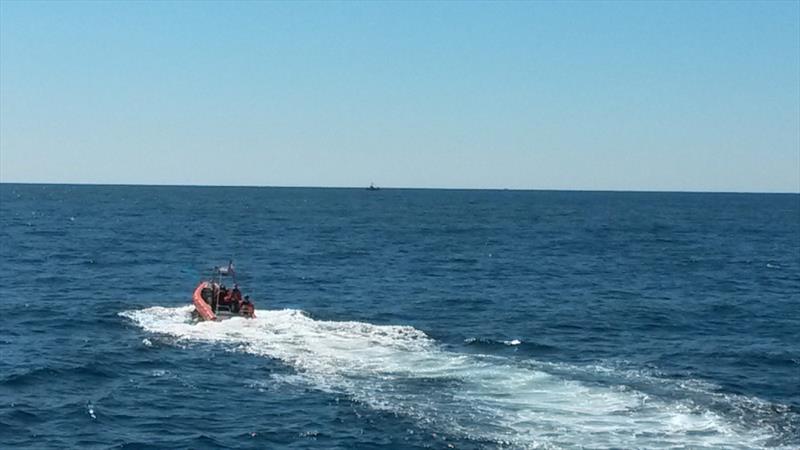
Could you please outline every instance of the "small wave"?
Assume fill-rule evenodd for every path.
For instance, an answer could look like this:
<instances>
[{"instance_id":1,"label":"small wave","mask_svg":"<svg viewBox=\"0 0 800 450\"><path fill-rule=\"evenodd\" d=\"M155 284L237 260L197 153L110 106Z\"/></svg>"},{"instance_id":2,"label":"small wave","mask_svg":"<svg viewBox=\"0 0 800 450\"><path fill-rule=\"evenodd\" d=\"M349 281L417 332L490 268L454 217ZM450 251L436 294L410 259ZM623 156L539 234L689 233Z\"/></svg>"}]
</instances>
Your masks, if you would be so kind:
<instances>
[{"instance_id":1,"label":"small wave","mask_svg":"<svg viewBox=\"0 0 800 450\"><path fill-rule=\"evenodd\" d=\"M605 383L595 382L604 370L617 374L619 370L602 367L582 369L565 365L525 364L505 357L459 353L446 350L420 330L406 326L382 326L365 323L314 320L299 310L261 311L257 319L234 318L220 322L192 322L190 306L176 308L157 307L120 313L147 331L168 335L190 346L193 342L216 343L233 352L243 352L279 360L295 369L295 374L281 378L284 382L305 385L323 391L343 394L371 408L413 418L426 428L482 442L492 442L517 448L566 447L701 447L756 448L786 444L793 429L774 427L774 416L762 416L763 421L743 419L752 409L735 409L742 399L718 398L726 408L695 401L696 395L692 389L669 384L668 395L657 395L618 380ZM519 340L493 341L490 345L513 346L527 345ZM595 372L594 377L582 376L580 371Z\"/></svg>"},{"instance_id":2,"label":"small wave","mask_svg":"<svg viewBox=\"0 0 800 450\"><path fill-rule=\"evenodd\" d=\"M53 379L63 379L67 377L73 377L81 379L104 378L113 378L114 374L107 369L93 364L85 364L71 367L40 367L10 374L0 380L0 385L13 386L20 386L42 382L49 382Z\"/></svg>"},{"instance_id":3,"label":"small wave","mask_svg":"<svg viewBox=\"0 0 800 450\"><path fill-rule=\"evenodd\" d=\"M507 340L498 340L479 338L468 338L464 340L464 344L470 345L474 344L491 345L496 345L515 346L519 345L523 342L517 339Z\"/></svg>"},{"instance_id":4,"label":"small wave","mask_svg":"<svg viewBox=\"0 0 800 450\"><path fill-rule=\"evenodd\" d=\"M0 418L4 421L9 421L9 422L23 425L37 423L43 419L39 416L30 410L34 409L27 405L22 405L11 403L11 408L0 414Z\"/></svg>"},{"instance_id":5,"label":"small wave","mask_svg":"<svg viewBox=\"0 0 800 450\"><path fill-rule=\"evenodd\" d=\"M558 349L549 345L516 339L499 339L477 338L468 338L463 341L466 346L489 351L496 349L500 351L511 348L532 354L552 353Z\"/></svg>"}]
</instances>

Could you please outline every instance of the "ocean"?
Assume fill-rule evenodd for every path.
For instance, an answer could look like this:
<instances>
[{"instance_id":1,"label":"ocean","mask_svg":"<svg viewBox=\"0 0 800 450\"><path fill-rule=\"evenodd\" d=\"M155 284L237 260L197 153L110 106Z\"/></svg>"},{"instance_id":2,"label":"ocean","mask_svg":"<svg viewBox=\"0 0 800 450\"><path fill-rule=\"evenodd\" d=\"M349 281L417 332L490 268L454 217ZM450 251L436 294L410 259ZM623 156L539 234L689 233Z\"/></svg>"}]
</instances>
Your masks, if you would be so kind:
<instances>
[{"instance_id":1,"label":"ocean","mask_svg":"<svg viewBox=\"0 0 800 450\"><path fill-rule=\"evenodd\" d=\"M0 184L0 266L3 311L0 329L0 448L269 449L786 448L800 448L800 194L655 193L464 190L183 187ZM255 300L257 318L194 323L189 298L198 281L232 258L243 291Z\"/></svg>"}]
</instances>

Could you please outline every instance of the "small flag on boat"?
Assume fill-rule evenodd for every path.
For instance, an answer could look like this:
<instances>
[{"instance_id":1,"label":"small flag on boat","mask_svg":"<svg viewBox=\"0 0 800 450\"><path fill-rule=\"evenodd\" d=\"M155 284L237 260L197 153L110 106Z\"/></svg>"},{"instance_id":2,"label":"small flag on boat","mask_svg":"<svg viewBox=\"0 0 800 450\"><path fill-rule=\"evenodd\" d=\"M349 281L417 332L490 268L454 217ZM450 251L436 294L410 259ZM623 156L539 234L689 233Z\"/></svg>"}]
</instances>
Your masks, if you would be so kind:
<instances>
[{"instance_id":1,"label":"small flag on boat","mask_svg":"<svg viewBox=\"0 0 800 450\"><path fill-rule=\"evenodd\" d=\"M234 267L231 260L226 268L221 266L216 268L217 272L222 275L231 275L235 273L234 268Z\"/></svg>"}]
</instances>

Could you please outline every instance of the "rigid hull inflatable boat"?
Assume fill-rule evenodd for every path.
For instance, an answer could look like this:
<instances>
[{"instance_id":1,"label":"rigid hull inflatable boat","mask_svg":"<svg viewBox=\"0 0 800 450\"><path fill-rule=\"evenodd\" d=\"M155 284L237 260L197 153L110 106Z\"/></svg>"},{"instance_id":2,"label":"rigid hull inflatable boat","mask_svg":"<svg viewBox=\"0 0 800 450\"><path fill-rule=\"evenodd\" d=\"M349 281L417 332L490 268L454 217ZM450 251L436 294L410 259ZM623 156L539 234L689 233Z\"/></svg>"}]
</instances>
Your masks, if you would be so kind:
<instances>
[{"instance_id":1,"label":"rigid hull inflatable boat","mask_svg":"<svg viewBox=\"0 0 800 450\"><path fill-rule=\"evenodd\" d=\"M193 293L192 300L195 307L194 315L201 320L213 321L233 317L255 318L255 308L248 295L243 297L236 280L233 264L229 263L227 267L215 267L210 280L199 282ZM231 277L233 282L233 288L229 289L223 282L225 277Z\"/></svg>"}]
</instances>

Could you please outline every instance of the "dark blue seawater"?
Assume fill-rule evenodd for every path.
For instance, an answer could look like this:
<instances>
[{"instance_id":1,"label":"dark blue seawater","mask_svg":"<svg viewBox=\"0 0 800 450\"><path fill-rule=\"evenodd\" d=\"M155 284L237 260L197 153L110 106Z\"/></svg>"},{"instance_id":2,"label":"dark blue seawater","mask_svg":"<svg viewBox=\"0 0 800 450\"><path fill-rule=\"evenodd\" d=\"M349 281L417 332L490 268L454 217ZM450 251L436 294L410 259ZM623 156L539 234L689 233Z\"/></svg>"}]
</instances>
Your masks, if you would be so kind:
<instances>
[{"instance_id":1,"label":"dark blue seawater","mask_svg":"<svg viewBox=\"0 0 800 450\"><path fill-rule=\"evenodd\" d=\"M21 185L2 184L0 188L0 266L3 310L0 325L0 448L461 448L797 448L800 444L800 195L402 190ZM256 298L258 318L196 324L191 320L190 293L212 265L225 263L234 258L244 291Z\"/></svg>"}]
</instances>

